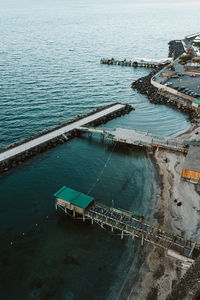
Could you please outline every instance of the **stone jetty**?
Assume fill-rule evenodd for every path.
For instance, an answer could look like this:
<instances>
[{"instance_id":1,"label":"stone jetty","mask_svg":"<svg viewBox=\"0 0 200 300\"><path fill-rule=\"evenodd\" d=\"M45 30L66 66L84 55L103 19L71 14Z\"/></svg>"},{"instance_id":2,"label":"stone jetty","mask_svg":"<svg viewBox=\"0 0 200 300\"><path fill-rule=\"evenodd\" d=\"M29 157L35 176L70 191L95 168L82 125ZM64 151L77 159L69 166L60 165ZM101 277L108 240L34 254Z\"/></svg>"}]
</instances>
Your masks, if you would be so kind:
<instances>
[{"instance_id":1,"label":"stone jetty","mask_svg":"<svg viewBox=\"0 0 200 300\"><path fill-rule=\"evenodd\" d=\"M149 74L139 79L132 83L131 87L134 89L138 90L141 94L146 94L151 103L158 104L166 104L174 107L181 110L182 111L189 114L190 118L191 121L194 122L199 118L198 113L194 108L185 105L177 101L176 101L172 98L161 95L158 91L158 89L151 84L151 79L158 71L159 70L154 70Z\"/></svg>"},{"instance_id":2,"label":"stone jetty","mask_svg":"<svg viewBox=\"0 0 200 300\"><path fill-rule=\"evenodd\" d=\"M74 137L80 135L80 131L76 129L81 126L97 126L105 123L113 119L121 116L128 113L133 110L133 107L127 104L115 103L97 109L83 116L79 116L71 121L67 122L67 123L33 137L27 139L20 143L16 143L12 145L6 149L2 150L0 154L0 173L6 172L10 169L19 165L24 161L36 155L65 142Z\"/></svg>"}]
</instances>

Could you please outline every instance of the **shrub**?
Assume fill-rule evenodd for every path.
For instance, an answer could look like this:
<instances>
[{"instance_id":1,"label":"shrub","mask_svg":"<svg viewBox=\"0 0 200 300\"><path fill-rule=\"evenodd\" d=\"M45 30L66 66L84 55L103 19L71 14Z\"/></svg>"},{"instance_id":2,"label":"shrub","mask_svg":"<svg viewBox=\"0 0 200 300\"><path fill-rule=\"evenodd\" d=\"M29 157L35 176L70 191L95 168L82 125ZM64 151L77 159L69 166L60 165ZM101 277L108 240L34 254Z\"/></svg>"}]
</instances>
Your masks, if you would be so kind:
<instances>
[{"instance_id":1,"label":"shrub","mask_svg":"<svg viewBox=\"0 0 200 300\"><path fill-rule=\"evenodd\" d=\"M183 55L179 57L179 62L185 64L187 62L192 60L192 56L190 55Z\"/></svg>"},{"instance_id":2,"label":"shrub","mask_svg":"<svg viewBox=\"0 0 200 300\"><path fill-rule=\"evenodd\" d=\"M192 58L192 62L196 63L200 63L200 56L199 56Z\"/></svg>"}]
</instances>

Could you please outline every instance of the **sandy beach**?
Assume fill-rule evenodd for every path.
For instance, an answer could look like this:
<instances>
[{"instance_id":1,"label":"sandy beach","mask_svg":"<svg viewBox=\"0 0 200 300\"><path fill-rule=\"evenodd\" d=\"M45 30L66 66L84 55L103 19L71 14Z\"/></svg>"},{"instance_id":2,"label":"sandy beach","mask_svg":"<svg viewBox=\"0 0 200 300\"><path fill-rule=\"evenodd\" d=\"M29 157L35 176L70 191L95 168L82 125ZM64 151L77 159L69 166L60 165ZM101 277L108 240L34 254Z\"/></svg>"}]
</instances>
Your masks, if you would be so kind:
<instances>
[{"instance_id":1,"label":"sandy beach","mask_svg":"<svg viewBox=\"0 0 200 300\"><path fill-rule=\"evenodd\" d=\"M179 233L191 238L199 238L198 233L200 226L200 195L197 185L187 182L181 179L181 172L183 163L185 159L185 154L179 153L175 153L164 150L155 150L154 157L158 168L160 185L159 192L159 197L157 205L158 213L158 224ZM187 270L187 267L180 261L166 255L165 250L154 248L148 256L146 262L150 269L150 271L144 278L142 282L142 292L140 300L148 299L149 300L164 300L171 291L175 280L180 279ZM178 137L179 139L196 140L200 141L200 127L192 125L188 131Z\"/></svg>"}]
</instances>

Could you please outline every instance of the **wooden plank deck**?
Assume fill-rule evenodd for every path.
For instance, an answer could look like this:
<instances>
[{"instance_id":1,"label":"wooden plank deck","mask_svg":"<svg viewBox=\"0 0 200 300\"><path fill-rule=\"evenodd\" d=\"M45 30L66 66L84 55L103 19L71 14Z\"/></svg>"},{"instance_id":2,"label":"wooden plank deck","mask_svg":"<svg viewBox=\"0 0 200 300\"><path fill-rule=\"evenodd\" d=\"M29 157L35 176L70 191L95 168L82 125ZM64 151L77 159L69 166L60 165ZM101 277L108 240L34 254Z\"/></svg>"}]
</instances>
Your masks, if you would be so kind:
<instances>
[{"instance_id":1,"label":"wooden plank deck","mask_svg":"<svg viewBox=\"0 0 200 300\"><path fill-rule=\"evenodd\" d=\"M117 210L106 206L99 203L95 203L85 214L86 217L93 220L98 222L100 226L106 225L114 229L119 230L122 234L128 234L136 237L142 239L142 244L144 240L145 241L155 246L163 248L167 250L170 249L175 251L184 256L189 257L192 253L195 248L200 252L200 246L194 241L172 231L170 231L148 223L143 220L136 219L131 213L124 215L124 211Z\"/></svg>"}]
</instances>

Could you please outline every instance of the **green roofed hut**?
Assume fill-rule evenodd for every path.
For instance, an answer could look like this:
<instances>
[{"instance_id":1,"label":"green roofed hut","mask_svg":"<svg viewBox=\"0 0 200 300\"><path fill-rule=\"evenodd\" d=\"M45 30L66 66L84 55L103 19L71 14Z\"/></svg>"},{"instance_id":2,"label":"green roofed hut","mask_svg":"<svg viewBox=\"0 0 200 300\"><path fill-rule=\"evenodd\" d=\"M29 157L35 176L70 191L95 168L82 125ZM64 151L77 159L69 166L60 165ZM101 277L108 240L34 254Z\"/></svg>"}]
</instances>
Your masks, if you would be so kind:
<instances>
[{"instance_id":1,"label":"green roofed hut","mask_svg":"<svg viewBox=\"0 0 200 300\"><path fill-rule=\"evenodd\" d=\"M68 187L64 186L53 195L56 197L56 201L55 206L56 204L56 209L59 207L66 212L67 210L72 211L74 216L75 216L76 213L84 215L86 210L94 204L94 198L85 194L79 192Z\"/></svg>"}]
</instances>

